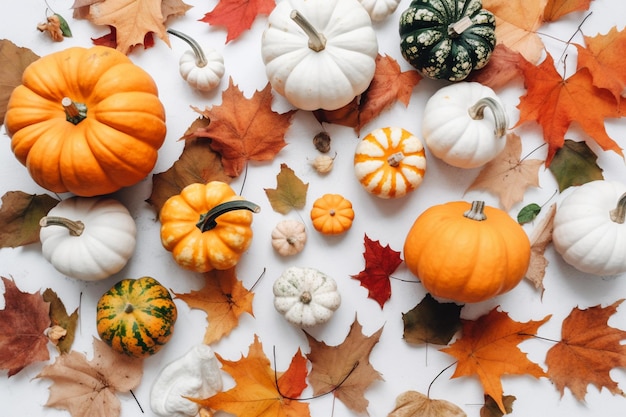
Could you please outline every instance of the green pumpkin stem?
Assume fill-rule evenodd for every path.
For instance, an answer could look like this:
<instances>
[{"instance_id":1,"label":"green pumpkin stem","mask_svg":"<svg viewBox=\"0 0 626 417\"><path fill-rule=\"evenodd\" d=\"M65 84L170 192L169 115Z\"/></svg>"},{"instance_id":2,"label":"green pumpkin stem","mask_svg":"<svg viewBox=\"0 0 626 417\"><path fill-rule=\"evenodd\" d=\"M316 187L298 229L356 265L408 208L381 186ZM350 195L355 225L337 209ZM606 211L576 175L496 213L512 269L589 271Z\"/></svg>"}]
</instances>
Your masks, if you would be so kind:
<instances>
[{"instance_id":1,"label":"green pumpkin stem","mask_svg":"<svg viewBox=\"0 0 626 417\"><path fill-rule=\"evenodd\" d=\"M470 117L475 120L482 120L484 117L484 112L485 108L489 108L493 114L495 126L494 129L494 134L496 138L500 138L505 135L508 123L506 112L500 102L490 97L484 97L480 99L472 106L468 110Z\"/></svg>"},{"instance_id":2,"label":"green pumpkin stem","mask_svg":"<svg viewBox=\"0 0 626 417\"><path fill-rule=\"evenodd\" d=\"M471 204L471 208L464 213L463 216L471 220L478 221L483 221L487 219L487 217L484 213L485 201L473 201Z\"/></svg>"},{"instance_id":3,"label":"green pumpkin stem","mask_svg":"<svg viewBox=\"0 0 626 417\"><path fill-rule=\"evenodd\" d=\"M324 48L325 50L326 40L325 36L317 31L309 21L296 10L292 10L290 16L290 17L306 34L309 38L308 44L309 48L316 52L321 52Z\"/></svg>"},{"instance_id":4,"label":"green pumpkin stem","mask_svg":"<svg viewBox=\"0 0 626 417\"><path fill-rule=\"evenodd\" d=\"M75 102L69 97L64 97L61 102L62 105L66 114L66 120L76 125L87 117L87 108L85 104L81 103Z\"/></svg>"},{"instance_id":5,"label":"green pumpkin stem","mask_svg":"<svg viewBox=\"0 0 626 417\"><path fill-rule=\"evenodd\" d=\"M217 226L217 222L216 219L223 214L235 210L240 210L245 209L257 214L260 210L260 206L254 203L244 200L232 200L217 205L206 213L202 214L196 226L203 232L209 231Z\"/></svg>"},{"instance_id":6,"label":"green pumpkin stem","mask_svg":"<svg viewBox=\"0 0 626 417\"><path fill-rule=\"evenodd\" d=\"M181 39L187 43L191 48L195 56L196 62L196 66L200 68L204 67L209 63L204 52L200 46L197 41L185 34L176 30L169 28L167 32Z\"/></svg>"},{"instance_id":7,"label":"green pumpkin stem","mask_svg":"<svg viewBox=\"0 0 626 417\"><path fill-rule=\"evenodd\" d=\"M612 221L622 225L626 219L626 192L619 198L616 208L610 211L610 217Z\"/></svg>"},{"instance_id":8,"label":"green pumpkin stem","mask_svg":"<svg viewBox=\"0 0 626 417\"><path fill-rule=\"evenodd\" d=\"M62 226L68 229L70 236L80 236L83 232L85 228L84 224L81 220L75 221L63 217L57 216L46 216L40 219L39 224L41 227L56 226Z\"/></svg>"}]
</instances>

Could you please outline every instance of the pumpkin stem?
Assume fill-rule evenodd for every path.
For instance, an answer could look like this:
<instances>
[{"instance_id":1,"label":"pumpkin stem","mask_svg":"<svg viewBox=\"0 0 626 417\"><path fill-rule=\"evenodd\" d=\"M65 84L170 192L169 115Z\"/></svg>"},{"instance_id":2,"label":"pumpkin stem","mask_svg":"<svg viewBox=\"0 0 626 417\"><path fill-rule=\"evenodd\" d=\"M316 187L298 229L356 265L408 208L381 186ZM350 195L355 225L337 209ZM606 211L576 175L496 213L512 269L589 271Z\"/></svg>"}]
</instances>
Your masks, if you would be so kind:
<instances>
[{"instance_id":1,"label":"pumpkin stem","mask_svg":"<svg viewBox=\"0 0 626 417\"><path fill-rule=\"evenodd\" d=\"M202 214L196 226L203 232L209 231L217 226L217 222L216 219L221 215L234 210L240 210L245 209L257 214L260 210L260 206L254 203L244 200L232 200L217 205L206 213Z\"/></svg>"},{"instance_id":2,"label":"pumpkin stem","mask_svg":"<svg viewBox=\"0 0 626 417\"><path fill-rule=\"evenodd\" d=\"M463 214L466 218L477 221L483 221L487 219L486 215L484 213L485 201L473 201L471 204L471 208Z\"/></svg>"},{"instance_id":3,"label":"pumpkin stem","mask_svg":"<svg viewBox=\"0 0 626 417\"><path fill-rule=\"evenodd\" d=\"M325 49L326 41L325 36L317 31L313 26L300 12L296 10L292 10L290 16L293 21L304 31L309 38L308 47L317 53Z\"/></svg>"},{"instance_id":4,"label":"pumpkin stem","mask_svg":"<svg viewBox=\"0 0 626 417\"><path fill-rule=\"evenodd\" d=\"M310 292L308 291L303 291L299 299L301 303L305 304L309 304L312 300L312 296Z\"/></svg>"},{"instance_id":5,"label":"pumpkin stem","mask_svg":"<svg viewBox=\"0 0 626 417\"><path fill-rule=\"evenodd\" d=\"M470 117L475 120L482 120L484 117L484 109L489 108L492 112L494 116L494 121L495 125L494 130L494 134L496 138L500 138L504 136L506 132L508 122L506 113L502 105L496 100L490 97L483 97L472 106L468 110Z\"/></svg>"},{"instance_id":6,"label":"pumpkin stem","mask_svg":"<svg viewBox=\"0 0 626 417\"><path fill-rule=\"evenodd\" d=\"M387 161L389 165L396 168L405 157L405 155L401 152L396 152L388 157Z\"/></svg>"},{"instance_id":7,"label":"pumpkin stem","mask_svg":"<svg viewBox=\"0 0 626 417\"><path fill-rule=\"evenodd\" d=\"M464 16L462 19L454 23L448 24L448 35L452 37L457 37L463 33L464 31L473 26L473 22L469 16Z\"/></svg>"},{"instance_id":8,"label":"pumpkin stem","mask_svg":"<svg viewBox=\"0 0 626 417\"><path fill-rule=\"evenodd\" d=\"M196 66L200 68L205 67L208 63L206 56L197 41L185 34L174 29L168 28L167 32L181 39L187 43L191 47L196 59Z\"/></svg>"},{"instance_id":9,"label":"pumpkin stem","mask_svg":"<svg viewBox=\"0 0 626 417\"><path fill-rule=\"evenodd\" d=\"M66 120L76 125L87 117L87 109L86 104L74 102L70 97L64 97L61 102L66 114Z\"/></svg>"},{"instance_id":10,"label":"pumpkin stem","mask_svg":"<svg viewBox=\"0 0 626 417\"><path fill-rule=\"evenodd\" d=\"M124 312L127 314L129 314L133 312L134 311L134 307L131 303L127 303L124 309Z\"/></svg>"},{"instance_id":11,"label":"pumpkin stem","mask_svg":"<svg viewBox=\"0 0 626 417\"><path fill-rule=\"evenodd\" d=\"M85 228L84 224L81 220L75 221L65 218L58 216L46 216L40 219L39 224L41 227L56 226L62 226L67 228L71 236L80 236L83 232Z\"/></svg>"},{"instance_id":12,"label":"pumpkin stem","mask_svg":"<svg viewBox=\"0 0 626 417\"><path fill-rule=\"evenodd\" d=\"M622 225L626 219L626 192L619 198L616 208L610 211L610 217L612 221Z\"/></svg>"}]
</instances>

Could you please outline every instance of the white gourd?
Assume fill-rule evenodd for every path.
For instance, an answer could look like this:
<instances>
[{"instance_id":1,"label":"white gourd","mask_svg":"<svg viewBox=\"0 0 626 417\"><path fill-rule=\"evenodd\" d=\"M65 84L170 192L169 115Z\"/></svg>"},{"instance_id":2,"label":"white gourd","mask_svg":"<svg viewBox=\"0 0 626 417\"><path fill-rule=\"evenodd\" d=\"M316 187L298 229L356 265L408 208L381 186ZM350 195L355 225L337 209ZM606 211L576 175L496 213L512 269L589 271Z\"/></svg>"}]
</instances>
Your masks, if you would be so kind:
<instances>
[{"instance_id":1,"label":"white gourd","mask_svg":"<svg viewBox=\"0 0 626 417\"><path fill-rule=\"evenodd\" d=\"M359 0L362 5L366 10L374 22L379 22L384 20L392 14L394 13L400 3L400 0Z\"/></svg>"},{"instance_id":2,"label":"white gourd","mask_svg":"<svg viewBox=\"0 0 626 417\"><path fill-rule=\"evenodd\" d=\"M304 248L307 238L305 225L299 221L291 219L287 219L279 222L272 231L271 236L272 247L282 256L290 256L301 252Z\"/></svg>"}]
</instances>

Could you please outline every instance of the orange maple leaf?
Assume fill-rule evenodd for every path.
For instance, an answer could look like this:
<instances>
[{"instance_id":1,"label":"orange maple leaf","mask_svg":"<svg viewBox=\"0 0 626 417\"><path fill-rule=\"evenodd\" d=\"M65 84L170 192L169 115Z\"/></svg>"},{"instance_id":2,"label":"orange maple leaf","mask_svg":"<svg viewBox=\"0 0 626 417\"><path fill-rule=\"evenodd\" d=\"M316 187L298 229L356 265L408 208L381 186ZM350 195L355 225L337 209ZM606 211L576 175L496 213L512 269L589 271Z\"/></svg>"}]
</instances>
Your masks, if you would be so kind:
<instances>
[{"instance_id":1,"label":"orange maple leaf","mask_svg":"<svg viewBox=\"0 0 626 417\"><path fill-rule=\"evenodd\" d=\"M619 367L626 367L626 347L623 343L626 339L626 331L613 328L607 325L610 316L614 314L624 299L620 299L608 307L595 306L584 310L575 307L563 322L562 327L562 340L555 345L547 352L546 359L548 376L563 396L565 387L569 388L573 394L578 400L583 401L586 394L588 385L592 384L599 389L605 387L614 395L625 395L617 384L610 376L610 370Z\"/></svg>"},{"instance_id":2,"label":"orange maple leaf","mask_svg":"<svg viewBox=\"0 0 626 417\"><path fill-rule=\"evenodd\" d=\"M239 37L242 33L250 28L258 15L267 15L275 8L275 0L220 0L214 9L206 14L200 21L213 25L225 26L227 29L227 34L226 43Z\"/></svg>"},{"instance_id":3,"label":"orange maple leaf","mask_svg":"<svg viewBox=\"0 0 626 417\"><path fill-rule=\"evenodd\" d=\"M220 153L225 173L233 178L240 175L249 160L260 161L272 160L281 149L287 144L284 139L286 131L290 126L292 117L296 110L291 110L281 114L274 112L271 107L273 97L269 82L262 91L256 91L250 99L247 99L230 78L229 87L222 93L222 103L205 110L201 113L212 122L204 129L196 131L196 137L207 137L212 139L211 148Z\"/></svg>"},{"instance_id":4,"label":"orange maple leaf","mask_svg":"<svg viewBox=\"0 0 626 417\"><path fill-rule=\"evenodd\" d=\"M451 345L440 350L455 357L458 361L452 378L475 375L479 378L485 393L494 399L502 412L506 413L503 401L503 390L501 381L502 375L530 375L538 378L546 375L540 366L530 361L527 357L517 346L521 342L535 335L540 326L550 319L550 315L539 321L529 321L524 324L513 320L505 313L494 308L486 314L475 320L463 320L462 336Z\"/></svg>"},{"instance_id":5,"label":"orange maple leaf","mask_svg":"<svg viewBox=\"0 0 626 417\"><path fill-rule=\"evenodd\" d=\"M480 83L496 90L504 86L511 81L517 79L521 76L521 71L519 67L520 62L524 62L524 57L518 52L512 50L503 44L497 44L487 65L479 71L473 71L466 80Z\"/></svg>"},{"instance_id":6,"label":"orange maple leaf","mask_svg":"<svg viewBox=\"0 0 626 417\"><path fill-rule=\"evenodd\" d=\"M589 70L585 68L580 69L573 75L565 79L556 71L552 57L548 54L546 58L540 65L536 66L528 62L522 63L521 68L524 75L526 94L520 98L519 108L520 114L516 127L527 121L535 121L541 125L544 140L549 146L546 163L548 167L555 154L563 145L565 141L565 135L573 121L576 122L603 150L611 150L623 156L622 150L616 142L608 136L604 124L604 119L621 117L619 106L614 97L608 90L595 87Z\"/></svg>"},{"instance_id":7,"label":"orange maple leaf","mask_svg":"<svg viewBox=\"0 0 626 417\"><path fill-rule=\"evenodd\" d=\"M617 100L621 100L621 95L626 87L626 61L623 59L626 54L626 31L623 30L619 31L614 27L606 34L593 37L584 37L586 47L577 44L576 46L578 53L578 68L588 68L592 75L594 86L601 88L605 88L611 91Z\"/></svg>"},{"instance_id":8,"label":"orange maple leaf","mask_svg":"<svg viewBox=\"0 0 626 417\"><path fill-rule=\"evenodd\" d=\"M307 371L306 360L299 349L293 357L289 367L285 372L275 372L265 354L257 335L255 335L254 342L250 345L248 355L236 361L230 361L215 353L222 365L222 369L234 378L236 385L227 391L220 392L213 396L205 399L192 399L197 403L209 409L226 411L240 417L303 417L310 416L309 404L292 399L298 397L307 386L306 381Z\"/></svg>"},{"instance_id":9,"label":"orange maple leaf","mask_svg":"<svg viewBox=\"0 0 626 417\"><path fill-rule=\"evenodd\" d=\"M581 11L588 10L592 0L549 0L544 10L544 20L547 22L552 22L559 19L565 15L575 11Z\"/></svg>"},{"instance_id":10,"label":"orange maple leaf","mask_svg":"<svg viewBox=\"0 0 626 417\"><path fill-rule=\"evenodd\" d=\"M246 289L236 277L235 268L225 270L213 270L204 274L205 284L202 289L184 294L174 293L176 297L181 299L192 308L200 309L206 312L208 323L203 342L210 345L231 332L238 324L239 318L244 312L253 316L253 310L252 305L254 294Z\"/></svg>"}]
</instances>

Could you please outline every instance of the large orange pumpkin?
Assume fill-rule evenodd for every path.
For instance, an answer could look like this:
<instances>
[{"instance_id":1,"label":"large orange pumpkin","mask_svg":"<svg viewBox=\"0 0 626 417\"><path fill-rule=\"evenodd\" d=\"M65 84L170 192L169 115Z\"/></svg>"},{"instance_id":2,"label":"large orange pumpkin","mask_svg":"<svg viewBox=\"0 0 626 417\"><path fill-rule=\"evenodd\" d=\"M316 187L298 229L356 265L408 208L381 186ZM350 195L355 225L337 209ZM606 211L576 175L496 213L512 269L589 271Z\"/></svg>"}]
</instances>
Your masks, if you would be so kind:
<instances>
[{"instance_id":1,"label":"large orange pumpkin","mask_svg":"<svg viewBox=\"0 0 626 417\"><path fill-rule=\"evenodd\" d=\"M111 48L96 46L91 48L73 47L47 55L30 64L23 73L22 84L15 88L8 103L5 119L6 130L12 141L12 149L19 161L26 166L33 179L44 188L57 193L71 192L82 197L107 194L137 183L148 175L156 163L158 150L163 143L166 133L164 108L158 97L157 87L150 75L131 61L127 56Z\"/></svg>"},{"instance_id":2,"label":"large orange pumpkin","mask_svg":"<svg viewBox=\"0 0 626 417\"><path fill-rule=\"evenodd\" d=\"M497 208L486 206L480 201L470 203L459 201L433 206L422 213L415 221L406 238L404 246L404 259L409 270L420 279L422 284L433 296L464 303L483 301L512 290L525 277L530 261L530 242L523 228L505 212Z\"/></svg>"}]
</instances>

